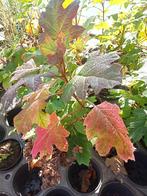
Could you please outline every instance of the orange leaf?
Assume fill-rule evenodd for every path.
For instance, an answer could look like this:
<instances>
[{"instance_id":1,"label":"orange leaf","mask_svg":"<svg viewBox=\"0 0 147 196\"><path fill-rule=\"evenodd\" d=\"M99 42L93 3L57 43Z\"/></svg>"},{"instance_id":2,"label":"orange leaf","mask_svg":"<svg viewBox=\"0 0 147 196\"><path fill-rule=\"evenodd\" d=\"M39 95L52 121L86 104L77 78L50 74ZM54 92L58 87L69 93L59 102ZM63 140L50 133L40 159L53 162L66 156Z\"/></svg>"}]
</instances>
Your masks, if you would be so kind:
<instances>
[{"instance_id":1,"label":"orange leaf","mask_svg":"<svg viewBox=\"0 0 147 196\"><path fill-rule=\"evenodd\" d=\"M34 144L31 154L32 152L32 157L35 158L39 152L41 157L47 154L51 156L52 154L53 149L53 145L55 145L57 149L61 150L59 151L67 152L68 148L68 143L66 137L70 136L69 135L69 132L61 125L59 124L59 120L57 115L55 114L57 113L52 113L49 117L49 123L47 128L38 127L36 128L37 138L34 143Z\"/></svg>"},{"instance_id":2,"label":"orange leaf","mask_svg":"<svg viewBox=\"0 0 147 196\"><path fill-rule=\"evenodd\" d=\"M89 113L85 119L84 122L85 127L86 125L86 134L88 139L91 140L96 140L95 147L96 145L96 149L101 156L105 156L108 154L112 147L115 147L118 155L122 160L126 161L130 160L128 159L134 160L134 149L133 145L130 140L127 129L123 121L119 115L120 109L119 111L119 107L115 104L113 104L106 102L104 102L99 105L95 106Z\"/></svg>"},{"instance_id":3,"label":"orange leaf","mask_svg":"<svg viewBox=\"0 0 147 196\"><path fill-rule=\"evenodd\" d=\"M14 119L14 125L17 130L25 135L32 127L35 123L36 124L42 127L47 127L49 120L49 116L46 112L45 114L42 110L45 108L46 102L47 97L48 99L49 94L49 90L50 85L44 85L42 88L30 94L25 96L23 100L24 101L26 102L26 106Z\"/></svg>"}]
</instances>

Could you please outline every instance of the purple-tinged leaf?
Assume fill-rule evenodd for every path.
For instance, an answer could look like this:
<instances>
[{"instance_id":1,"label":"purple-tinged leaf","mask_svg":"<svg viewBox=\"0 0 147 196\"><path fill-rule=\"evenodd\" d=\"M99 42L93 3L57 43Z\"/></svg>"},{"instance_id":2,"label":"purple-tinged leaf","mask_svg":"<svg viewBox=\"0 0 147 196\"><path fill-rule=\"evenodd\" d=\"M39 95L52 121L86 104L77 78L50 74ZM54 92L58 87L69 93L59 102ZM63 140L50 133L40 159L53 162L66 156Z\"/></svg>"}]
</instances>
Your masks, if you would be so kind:
<instances>
[{"instance_id":1,"label":"purple-tinged leaf","mask_svg":"<svg viewBox=\"0 0 147 196\"><path fill-rule=\"evenodd\" d=\"M79 1L75 1L69 5L65 10L63 7L63 0L51 0L48 5L46 9L46 12L43 13L40 19L40 25L43 29L43 33L41 34L39 44L40 42L40 49L43 55L48 57L48 62L51 64L59 64L62 62L64 54L66 50L66 46L67 42L69 42L81 35L81 34L84 30L84 28L78 25L73 25L72 22L75 17L76 17L79 6Z\"/></svg>"}]
</instances>

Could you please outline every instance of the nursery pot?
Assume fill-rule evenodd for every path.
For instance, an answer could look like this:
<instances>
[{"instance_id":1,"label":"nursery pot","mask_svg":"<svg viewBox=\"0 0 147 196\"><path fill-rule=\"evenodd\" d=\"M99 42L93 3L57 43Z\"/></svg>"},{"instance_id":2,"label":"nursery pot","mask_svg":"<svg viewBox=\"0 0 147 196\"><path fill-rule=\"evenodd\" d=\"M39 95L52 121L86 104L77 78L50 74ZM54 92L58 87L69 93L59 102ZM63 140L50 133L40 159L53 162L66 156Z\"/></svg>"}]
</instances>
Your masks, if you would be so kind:
<instances>
[{"instance_id":1,"label":"nursery pot","mask_svg":"<svg viewBox=\"0 0 147 196\"><path fill-rule=\"evenodd\" d=\"M99 186L101 178L101 173L99 168L97 164L93 161L91 161L89 167L82 164L83 165L80 165L76 162L75 162L69 167L68 172L67 181L68 179L69 187L70 185L72 189L78 193L86 194L95 192L95 191Z\"/></svg>"},{"instance_id":2,"label":"nursery pot","mask_svg":"<svg viewBox=\"0 0 147 196\"><path fill-rule=\"evenodd\" d=\"M22 148L20 144L17 140L13 139L9 139L2 141L0 144L0 171L5 171L12 168L13 167L17 164L18 164L18 163L22 157Z\"/></svg>"},{"instance_id":3,"label":"nursery pot","mask_svg":"<svg viewBox=\"0 0 147 196\"><path fill-rule=\"evenodd\" d=\"M65 187L56 187L54 188L53 188L47 191L43 196L73 196L73 195L70 190L69 190Z\"/></svg>"},{"instance_id":4,"label":"nursery pot","mask_svg":"<svg viewBox=\"0 0 147 196\"><path fill-rule=\"evenodd\" d=\"M15 116L22 110L21 107L17 107L13 109L6 114L6 124L9 126L14 126L14 122L13 121Z\"/></svg>"},{"instance_id":5,"label":"nursery pot","mask_svg":"<svg viewBox=\"0 0 147 196\"><path fill-rule=\"evenodd\" d=\"M30 196L34 196L41 191L41 183L42 185L41 177L39 177L39 173L40 169L38 168L29 169L28 166L28 164L25 164L19 168L15 174L14 178L13 179L13 185L14 191L15 191L17 195Z\"/></svg>"},{"instance_id":6,"label":"nursery pot","mask_svg":"<svg viewBox=\"0 0 147 196\"><path fill-rule=\"evenodd\" d=\"M128 185L122 184L119 182L115 182L115 181L113 182L109 182L103 185L100 191L100 192L99 196L136 196L131 189L126 186Z\"/></svg>"},{"instance_id":7,"label":"nursery pot","mask_svg":"<svg viewBox=\"0 0 147 196\"><path fill-rule=\"evenodd\" d=\"M6 130L1 124L0 126L0 142L5 138L6 134Z\"/></svg>"},{"instance_id":8,"label":"nursery pot","mask_svg":"<svg viewBox=\"0 0 147 196\"><path fill-rule=\"evenodd\" d=\"M8 193L4 192L0 192L0 196L10 196Z\"/></svg>"},{"instance_id":9,"label":"nursery pot","mask_svg":"<svg viewBox=\"0 0 147 196\"><path fill-rule=\"evenodd\" d=\"M5 93L5 89L3 87L2 83L0 83L0 100L1 98L4 94Z\"/></svg>"},{"instance_id":10,"label":"nursery pot","mask_svg":"<svg viewBox=\"0 0 147 196\"><path fill-rule=\"evenodd\" d=\"M146 153L141 150L137 150L137 152L136 150L134 154L135 156L135 161L132 161L130 160L124 165L126 170L127 170L128 176L129 179L134 183L140 186L145 186L143 187L147 186L147 157Z\"/></svg>"},{"instance_id":11,"label":"nursery pot","mask_svg":"<svg viewBox=\"0 0 147 196\"><path fill-rule=\"evenodd\" d=\"M137 147L146 153L147 156L147 147L144 142L145 141L141 140L140 141L137 145Z\"/></svg>"}]
</instances>

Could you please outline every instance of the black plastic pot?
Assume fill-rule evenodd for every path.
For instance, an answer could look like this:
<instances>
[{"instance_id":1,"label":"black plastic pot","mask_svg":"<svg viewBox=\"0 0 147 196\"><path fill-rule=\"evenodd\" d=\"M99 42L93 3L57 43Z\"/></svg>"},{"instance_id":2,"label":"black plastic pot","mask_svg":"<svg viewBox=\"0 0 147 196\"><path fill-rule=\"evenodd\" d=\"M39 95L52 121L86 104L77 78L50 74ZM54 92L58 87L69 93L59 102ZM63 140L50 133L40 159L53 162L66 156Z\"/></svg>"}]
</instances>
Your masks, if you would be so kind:
<instances>
[{"instance_id":1,"label":"black plastic pot","mask_svg":"<svg viewBox=\"0 0 147 196\"><path fill-rule=\"evenodd\" d=\"M147 156L147 147L142 139L137 145L137 147L146 153Z\"/></svg>"},{"instance_id":2,"label":"black plastic pot","mask_svg":"<svg viewBox=\"0 0 147 196\"><path fill-rule=\"evenodd\" d=\"M13 187L17 195L28 196L28 195L33 196L34 196L41 191L41 178L39 176L39 168L35 168L31 170L30 171L27 164L26 164L24 165L18 169L13 179Z\"/></svg>"},{"instance_id":3,"label":"black plastic pot","mask_svg":"<svg viewBox=\"0 0 147 196\"><path fill-rule=\"evenodd\" d=\"M2 155L1 156L2 159L2 156L6 158L3 158L0 162L0 171L5 171L10 169L17 165L20 160L21 160L22 156L22 148L20 144L17 140L13 139L9 139L2 141L0 144L0 151Z\"/></svg>"},{"instance_id":4,"label":"black plastic pot","mask_svg":"<svg viewBox=\"0 0 147 196\"><path fill-rule=\"evenodd\" d=\"M100 195L99 193L98 196L138 196L136 195L135 195L133 191L124 184L119 183L121 182L117 182L113 181L115 182L109 182L103 185L103 186L100 191Z\"/></svg>"},{"instance_id":5,"label":"black plastic pot","mask_svg":"<svg viewBox=\"0 0 147 196\"><path fill-rule=\"evenodd\" d=\"M4 139L6 135L6 130L1 124L0 126L0 143L3 139L4 141Z\"/></svg>"},{"instance_id":6,"label":"black plastic pot","mask_svg":"<svg viewBox=\"0 0 147 196\"><path fill-rule=\"evenodd\" d=\"M135 156L135 161L130 161L130 160L124 165L126 169L128 174L128 178L136 184L142 186L147 186L147 157L146 153L142 152L144 151L138 150L137 151L136 150L134 154Z\"/></svg>"},{"instance_id":7,"label":"black plastic pot","mask_svg":"<svg viewBox=\"0 0 147 196\"><path fill-rule=\"evenodd\" d=\"M9 126L14 126L14 122L13 121L15 116L22 110L21 107L17 107L7 113L6 116L6 124Z\"/></svg>"},{"instance_id":8,"label":"black plastic pot","mask_svg":"<svg viewBox=\"0 0 147 196\"><path fill-rule=\"evenodd\" d=\"M71 190L70 192L67 188L63 187L57 187L52 189L51 189L44 194L44 196L73 196L73 193L72 195Z\"/></svg>"},{"instance_id":9,"label":"black plastic pot","mask_svg":"<svg viewBox=\"0 0 147 196\"><path fill-rule=\"evenodd\" d=\"M5 93L5 89L3 87L2 83L0 83L0 100L1 98L4 94Z\"/></svg>"},{"instance_id":10,"label":"black plastic pot","mask_svg":"<svg viewBox=\"0 0 147 196\"><path fill-rule=\"evenodd\" d=\"M0 192L0 196L11 196L5 192Z\"/></svg>"},{"instance_id":11,"label":"black plastic pot","mask_svg":"<svg viewBox=\"0 0 147 196\"><path fill-rule=\"evenodd\" d=\"M99 185L101 177L101 173L99 168L97 164L93 161L91 161L90 165L91 165L93 169L92 170L90 169L89 171L89 167L88 167L84 165L78 165L78 163L75 163L70 166L68 170L68 174L67 179L69 183L69 184L73 189L73 190L83 194L93 193ZM89 189L88 187L87 191L83 191L82 184L82 179L84 179L83 175L89 175L90 173L91 177L89 178L90 182ZM90 172L92 172L92 176L91 174Z\"/></svg>"}]
</instances>

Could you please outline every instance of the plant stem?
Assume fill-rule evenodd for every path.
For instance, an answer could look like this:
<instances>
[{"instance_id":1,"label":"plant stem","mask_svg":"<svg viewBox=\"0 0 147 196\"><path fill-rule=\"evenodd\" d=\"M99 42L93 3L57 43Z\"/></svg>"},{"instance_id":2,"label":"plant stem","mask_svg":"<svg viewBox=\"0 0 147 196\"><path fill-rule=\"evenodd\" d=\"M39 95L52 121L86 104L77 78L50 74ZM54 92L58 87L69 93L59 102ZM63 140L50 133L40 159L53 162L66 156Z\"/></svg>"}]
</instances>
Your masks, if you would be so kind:
<instances>
[{"instance_id":1,"label":"plant stem","mask_svg":"<svg viewBox=\"0 0 147 196\"><path fill-rule=\"evenodd\" d=\"M81 108L78 110L76 110L68 113L61 118L61 121L65 119L69 116L71 116L75 114L81 110Z\"/></svg>"},{"instance_id":2,"label":"plant stem","mask_svg":"<svg viewBox=\"0 0 147 196\"><path fill-rule=\"evenodd\" d=\"M66 74L66 67L65 69L66 66L64 60L65 59L62 59L62 63L60 64L58 68L62 76L62 77L66 84L68 83L68 80ZM74 93L73 97L75 98L82 107L84 107L84 105L81 100L77 97L75 93Z\"/></svg>"},{"instance_id":3,"label":"plant stem","mask_svg":"<svg viewBox=\"0 0 147 196\"><path fill-rule=\"evenodd\" d=\"M68 80L66 76L66 70L65 66L66 68L64 61L64 59L62 59L62 63L58 65L59 72L60 72L65 83L68 83Z\"/></svg>"},{"instance_id":4,"label":"plant stem","mask_svg":"<svg viewBox=\"0 0 147 196\"><path fill-rule=\"evenodd\" d=\"M75 93L74 93L73 97L75 98L82 107L84 107L84 105L82 101L77 97Z\"/></svg>"},{"instance_id":5,"label":"plant stem","mask_svg":"<svg viewBox=\"0 0 147 196\"><path fill-rule=\"evenodd\" d=\"M72 121L71 120L69 124L66 125L70 126L77 122L78 121L84 120L83 119L83 117L79 117L77 118Z\"/></svg>"}]
</instances>

